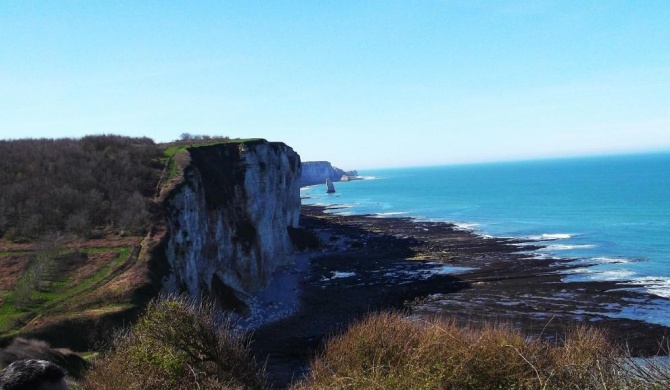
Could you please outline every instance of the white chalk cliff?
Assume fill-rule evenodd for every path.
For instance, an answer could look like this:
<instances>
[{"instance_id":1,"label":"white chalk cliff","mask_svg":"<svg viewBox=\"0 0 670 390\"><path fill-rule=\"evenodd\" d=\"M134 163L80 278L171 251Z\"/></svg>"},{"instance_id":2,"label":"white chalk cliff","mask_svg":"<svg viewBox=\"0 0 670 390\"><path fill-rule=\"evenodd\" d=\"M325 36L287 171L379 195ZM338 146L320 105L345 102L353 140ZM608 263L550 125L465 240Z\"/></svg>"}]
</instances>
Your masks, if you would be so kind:
<instances>
[{"instance_id":1,"label":"white chalk cliff","mask_svg":"<svg viewBox=\"0 0 670 390\"><path fill-rule=\"evenodd\" d=\"M283 143L270 143L263 139L241 143L230 143L189 148L190 162L184 170L184 179L164 201L168 223L166 254L170 270L162 285L165 292L187 291L191 296L200 297L204 294L215 298L224 309L243 311L245 296L264 288L277 268L292 262L293 245L289 237L289 230L298 226L300 207L299 180L301 167L299 155Z\"/></svg>"},{"instance_id":2,"label":"white chalk cliff","mask_svg":"<svg viewBox=\"0 0 670 390\"><path fill-rule=\"evenodd\" d=\"M302 163L302 170L300 178L300 186L308 186L318 184L324 184L327 178L332 182L336 182L341 180L343 176L356 176L358 175L356 171L345 171L339 168L335 167L328 161L311 161Z\"/></svg>"}]
</instances>

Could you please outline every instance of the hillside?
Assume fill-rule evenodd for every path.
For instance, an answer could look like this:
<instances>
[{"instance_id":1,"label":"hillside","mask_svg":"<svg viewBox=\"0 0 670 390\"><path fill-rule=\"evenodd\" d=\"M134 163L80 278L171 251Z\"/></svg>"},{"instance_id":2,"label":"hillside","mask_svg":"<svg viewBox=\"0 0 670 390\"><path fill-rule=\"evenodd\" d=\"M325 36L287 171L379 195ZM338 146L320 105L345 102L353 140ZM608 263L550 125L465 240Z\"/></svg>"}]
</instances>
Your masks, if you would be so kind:
<instances>
[{"instance_id":1,"label":"hillside","mask_svg":"<svg viewBox=\"0 0 670 390\"><path fill-rule=\"evenodd\" d=\"M49 139L0 141L0 241L0 302L0 334L5 340L17 334L34 335L69 346L84 348L100 337L96 330L106 328L100 322L127 315L137 301L136 290L120 278L131 270L137 271L139 246L151 220L151 200L163 167L161 148L150 139L112 136L91 136L80 139ZM136 285L146 284L145 275Z\"/></svg>"},{"instance_id":2,"label":"hillside","mask_svg":"<svg viewBox=\"0 0 670 390\"><path fill-rule=\"evenodd\" d=\"M157 294L167 267L162 243L165 233L165 211L162 206L163 197L178 186L183 177L183 158L188 148L225 142L239 144L245 140L191 138L175 143L159 145L149 139L112 136L90 136L79 139L51 139L0 141L0 238L0 336L4 345L16 335L37 337L57 346L86 350L93 348L117 326L134 318L149 299Z\"/></svg>"}]
</instances>

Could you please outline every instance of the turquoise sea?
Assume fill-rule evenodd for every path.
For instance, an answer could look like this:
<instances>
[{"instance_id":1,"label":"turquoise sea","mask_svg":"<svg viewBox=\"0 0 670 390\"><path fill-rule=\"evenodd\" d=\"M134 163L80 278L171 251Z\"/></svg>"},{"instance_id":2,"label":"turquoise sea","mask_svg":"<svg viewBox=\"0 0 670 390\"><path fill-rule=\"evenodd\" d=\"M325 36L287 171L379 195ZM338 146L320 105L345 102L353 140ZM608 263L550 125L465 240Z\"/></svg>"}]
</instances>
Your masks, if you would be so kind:
<instances>
[{"instance_id":1,"label":"turquoise sea","mask_svg":"<svg viewBox=\"0 0 670 390\"><path fill-rule=\"evenodd\" d=\"M547 246L529 255L535 257L573 258L581 266L562 278L565 283L578 280L630 281L654 298L656 307L632 309L627 316L670 326L670 306L666 304L670 298L670 153L647 154L431 167L358 171L366 180L335 183L337 193L325 194L325 184L302 189L303 204L338 205L329 211L344 214L373 214L379 217L402 216L423 220L452 222L465 229L471 229L480 234L521 238Z\"/></svg>"}]
</instances>

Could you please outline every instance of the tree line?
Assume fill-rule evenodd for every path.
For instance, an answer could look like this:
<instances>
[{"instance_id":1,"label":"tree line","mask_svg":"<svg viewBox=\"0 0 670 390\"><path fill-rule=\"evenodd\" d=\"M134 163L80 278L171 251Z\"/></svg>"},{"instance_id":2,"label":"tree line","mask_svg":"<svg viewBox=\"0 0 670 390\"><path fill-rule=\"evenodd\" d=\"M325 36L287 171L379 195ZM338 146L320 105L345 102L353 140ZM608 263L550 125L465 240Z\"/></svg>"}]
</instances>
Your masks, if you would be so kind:
<instances>
[{"instance_id":1,"label":"tree line","mask_svg":"<svg viewBox=\"0 0 670 390\"><path fill-rule=\"evenodd\" d=\"M153 195L162 170L161 147L148 138L137 138L109 135L85 136L80 139L40 139L0 140L0 236L14 241L32 240L48 232L61 231L86 237L108 228L136 233L143 230L148 216L148 199Z\"/></svg>"}]
</instances>

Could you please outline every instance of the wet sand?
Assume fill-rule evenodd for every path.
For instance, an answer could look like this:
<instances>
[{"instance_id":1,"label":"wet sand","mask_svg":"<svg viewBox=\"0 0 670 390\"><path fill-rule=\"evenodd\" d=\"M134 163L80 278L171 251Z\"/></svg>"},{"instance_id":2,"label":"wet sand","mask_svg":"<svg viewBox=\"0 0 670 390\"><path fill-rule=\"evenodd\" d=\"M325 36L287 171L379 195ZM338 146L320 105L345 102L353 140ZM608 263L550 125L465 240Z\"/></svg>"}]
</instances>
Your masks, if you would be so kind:
<instances>
[{"instance_id":1,"label":"wet sand","mask_svg":"<svg viewBox=\"0 0 670 390\"><path fill-rule=\"evenodd\" d=\"M323 213L324 207L302 206L301 226L313 232L321 240L321 247L310 254L309 266L301 270L296 292L299 304L292 315L255 329L253 347L258 360L267 363L268 376L278 389L286 387L292 379L303 375L309 360L327 338L345 329L348 324L376 310L399 309L416 316L444 315L472 324L498 322L512 324L530 335L559 340L569 327L584 323L605 328L613 341L627 346L635 354L641 356L657 354L666 335L670 335L670 328L629 319L610 318L605 315L631 305L651 301L653 297L635 292L616 282L562 282L563 272L583 266L567 260L533 258L526 252L540 247L513 239L483 237L445 223L420 222L407 218L377 218L370 216L341 216Z\"/></svg>"}]
</instances>

